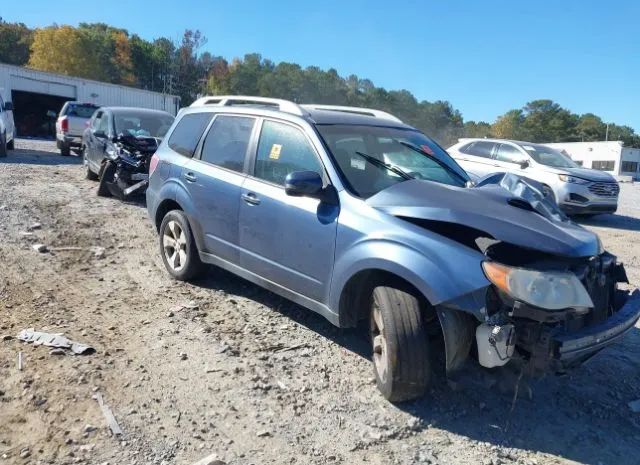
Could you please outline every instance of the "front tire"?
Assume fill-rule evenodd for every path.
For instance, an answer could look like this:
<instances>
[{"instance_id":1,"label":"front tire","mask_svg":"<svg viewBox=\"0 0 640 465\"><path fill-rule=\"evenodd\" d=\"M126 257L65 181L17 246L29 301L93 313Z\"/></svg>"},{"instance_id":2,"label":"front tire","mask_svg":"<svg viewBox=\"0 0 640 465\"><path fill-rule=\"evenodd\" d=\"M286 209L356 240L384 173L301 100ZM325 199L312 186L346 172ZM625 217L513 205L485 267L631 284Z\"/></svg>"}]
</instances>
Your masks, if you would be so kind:
<instances>
[{"instance_id":1,"label":"front tire","mask_svg":"<svg viewBox=\"0 0 640 465\"><path fill-rule=\"evenodd\" d=\"M97 191L97 195L103 197L110 197L111 193L109 189L107 184L113 181L116 169L116 167L114 163L108 160L103 167L101 171L98 189Z\"/></svg>"},{"instance_id":2,"label":"front tire","mask_svg":"<svg viewBox=\"0 0 640 465\"><path fill-rule=\"evenodd\" d=\"M182 281L188 281L197 277L203 273L204 269L204 265L200 259L198 250L186 215L180 210L172 210L165 215L161 224L159 232L159 242L161 255L166 269L174 279Z\"/></svg>"},{"instance_id":3,"label":"front tire","mask_svg":"<svg viewBox=\"0 0 640 465\"><path fill-rule=\"evenodd\" d=\"M421 309L420 300L410 291L400 286L395 287L379 286L374 289L371 306L370 322L374 370L377 387L386 399L392 402L401 402L421 397L431 383L432 371L428 338Z\"/></svg>"},{"instance_id":4,"label":"front tire","mask_svg":"<svg viewBox=\"0 0 640 465\"><path fill-rule=\"evenodd\" d=\"M11 141L6 144L7 150L15 150L15 139L12 139ZM15 135L14 136L15 138Z\"/></svg>"}]
</instances>

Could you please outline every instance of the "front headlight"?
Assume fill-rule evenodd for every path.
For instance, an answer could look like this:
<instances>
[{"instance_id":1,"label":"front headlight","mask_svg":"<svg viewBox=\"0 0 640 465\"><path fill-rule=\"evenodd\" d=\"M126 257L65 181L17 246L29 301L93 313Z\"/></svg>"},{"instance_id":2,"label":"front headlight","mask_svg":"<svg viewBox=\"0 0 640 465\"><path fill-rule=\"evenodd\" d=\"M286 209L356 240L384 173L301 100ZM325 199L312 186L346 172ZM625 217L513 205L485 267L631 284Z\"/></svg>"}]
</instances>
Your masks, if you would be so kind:
<instances>
[{"instance_id":1,"label":"front headlight","mask_svg":"<svg viewBox=\"0 0 640 465\"><path fill-rule=\"evenodd\" d=\"M575 307L594 307L593 302L583 285L573 273L552 271L540 271L511 267L493 262L485 261L482 266L486 276L495 286L513 298L537 307L553 310Z\"/></svg>"},{"instance_id":2,"label":"front headlight","mask_svg":"<svg viewBox=\"0 0 640 465\"><path fill-rule=\"evenodd\" d=\"M578 184L587 184L591 181L589 181L585 179L569 175L563 174L559 174L559 179L563 182Z\"/></svg>"}]
</instances>

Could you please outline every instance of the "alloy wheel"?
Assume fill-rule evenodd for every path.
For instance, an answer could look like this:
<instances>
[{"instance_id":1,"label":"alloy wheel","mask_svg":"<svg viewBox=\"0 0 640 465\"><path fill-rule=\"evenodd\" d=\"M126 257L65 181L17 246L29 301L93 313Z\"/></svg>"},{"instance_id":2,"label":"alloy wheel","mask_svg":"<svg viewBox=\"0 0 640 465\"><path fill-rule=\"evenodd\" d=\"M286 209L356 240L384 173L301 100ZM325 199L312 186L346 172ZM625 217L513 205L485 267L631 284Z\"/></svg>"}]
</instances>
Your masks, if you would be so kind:
<instances>
[{"instance_id":1,"label":"alloy wheel","mask_svg":"<svg viewBox=\"0 0 640 465\"><path fill-rule=\"evenodd\" d=\"M180 271L185 267L187 260L187 244L185 232L177 221L172 220L168 222L163 233L163 248L166 260L169 266L175 271Z\"/></svg>"}]
</instances>

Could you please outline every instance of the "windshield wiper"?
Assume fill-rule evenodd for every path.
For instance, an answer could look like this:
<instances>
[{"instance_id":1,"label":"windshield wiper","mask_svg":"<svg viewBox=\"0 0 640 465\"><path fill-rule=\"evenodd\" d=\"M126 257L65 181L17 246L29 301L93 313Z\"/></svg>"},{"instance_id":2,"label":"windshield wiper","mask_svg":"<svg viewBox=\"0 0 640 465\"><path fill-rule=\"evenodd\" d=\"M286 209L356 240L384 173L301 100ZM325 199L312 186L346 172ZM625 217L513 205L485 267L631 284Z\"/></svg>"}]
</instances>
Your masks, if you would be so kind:
<instances>
[{"instance_id":1,"label":"windshield wiper","mask_svg":"<svg viewBox=\"0 0 640 465\"><path fill-rule=\"evenodd\" d=\"M398 167L386 163L372 156L365 153L359 151L355 151L355 153L376 166L381 167L390 171L398 175L404 179L409 180L414 179L413 177Z\"/></svg>"},{"instance_id":2,"label":"windshield wiper","mask_svg":"<svg viewBox=\"0 0 640 465\"><path fill-rule=\"evenodd\" d=\"M435 162L449 172L452 173L466 184L469 181L466 179L459 173L444 162L434 155L428 153L428 152L413 144L408 142L399 140L398 142L404 146L427 157Z\"/></svg>"}]
</instances>

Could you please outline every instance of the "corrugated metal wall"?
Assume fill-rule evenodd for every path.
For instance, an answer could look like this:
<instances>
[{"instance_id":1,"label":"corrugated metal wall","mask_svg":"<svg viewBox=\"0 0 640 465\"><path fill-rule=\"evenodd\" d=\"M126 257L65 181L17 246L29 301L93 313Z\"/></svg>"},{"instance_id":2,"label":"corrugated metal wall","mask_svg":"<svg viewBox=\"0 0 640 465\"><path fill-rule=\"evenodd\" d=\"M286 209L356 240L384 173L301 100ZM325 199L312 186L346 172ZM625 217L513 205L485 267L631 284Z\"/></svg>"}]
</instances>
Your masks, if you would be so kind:
<instances>
[{"instance_id":1,"label":"corrugated metal wall","mask_svg":"<svg viewBox=\"0 0 640 465\"><path fill-rule=\"evenodd\" d=\"M0 91L6 100L11 100L11 90L17 90L62 96L82 102L89 102L104 106L129 106L164 110L175 115L179 109L179 100L177 96L165 94L78 78L49 73L0 63Z\"/></svg>"}]
</instances>

